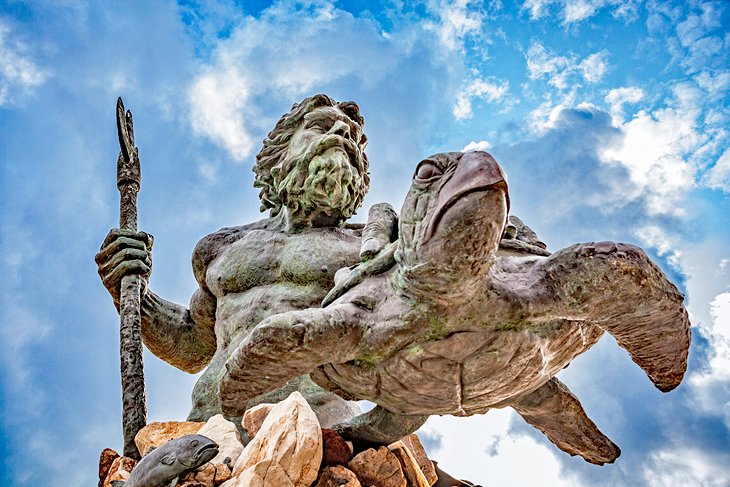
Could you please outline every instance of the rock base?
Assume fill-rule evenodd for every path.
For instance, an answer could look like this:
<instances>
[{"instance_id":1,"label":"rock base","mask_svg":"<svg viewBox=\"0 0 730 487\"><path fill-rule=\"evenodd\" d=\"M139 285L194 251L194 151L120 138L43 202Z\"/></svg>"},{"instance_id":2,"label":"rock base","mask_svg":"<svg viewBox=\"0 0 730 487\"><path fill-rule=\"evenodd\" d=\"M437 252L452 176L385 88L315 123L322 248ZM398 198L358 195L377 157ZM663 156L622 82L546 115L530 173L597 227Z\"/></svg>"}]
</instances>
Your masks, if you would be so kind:
<instances>
[{"instance_id":1,"label":"rock base","mask_svg":"<svg viewBox=\"0 0 730 487\"><path fill-rule=\"evenodd\" d=\"M427 455L416 435L412 434L390 445L353 453L351 445L333 430L321 428L314 413L301 395L295 392L283 402L250 410L243 418L242 425L252 438L245 449L234 425L219 415L212 418L206 423L152 423L141 430L134 441L146 453L172 439L195 432L209 438L219 444L220 454L207 463L178 479L177 487L239 487L260 486L283 487L395 487L470 486L475 484L442 475ZM112 450L106 448L101 455L99 469L99 486L110 486L112 480L126 480L136 464L134 460L122 457Z\"/></svg>"}]
</instances>

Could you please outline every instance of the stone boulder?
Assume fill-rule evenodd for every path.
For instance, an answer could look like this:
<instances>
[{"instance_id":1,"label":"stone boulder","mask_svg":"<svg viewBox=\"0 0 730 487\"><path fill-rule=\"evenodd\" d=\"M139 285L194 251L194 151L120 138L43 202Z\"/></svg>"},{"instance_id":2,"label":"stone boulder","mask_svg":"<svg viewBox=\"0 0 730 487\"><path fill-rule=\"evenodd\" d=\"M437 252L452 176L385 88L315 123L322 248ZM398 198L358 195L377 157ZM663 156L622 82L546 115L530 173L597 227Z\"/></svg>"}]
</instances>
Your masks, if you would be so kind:
<instances>
[{"instance_id":1,"label":"stone boulder","mask_svg":"<svg viewBox=\"0 0 730 487\"><path fill-rule=\"evenodd\" d=\"M112 481L126 481L129 477L133 469L138 462L132 458L120 456L113 460L103 484L103 487L113 487Z\"/></svg>"},{"instance_id":2,"label":"stone boulder","mask_svg":"<svg viewBox=\"0 0 730 487\"><path fill-rule=\"evenodd\" d=\"M429 459L425 450L422 445L418 436L414 433L403 438L401 441L413 455L421 470L428 482L430 486L434 485L438 479L433 462Z\"/></svg>"},{"instance_id":3,"label":"stone boulder","mask_svg":"<svg viewBox=\"0 0 730 487\"><path fill-rule=\"evenodd\" d=\"M275 405L268 403L261 403L246 410L242 419L242 426L249 436L249 439L253 439L260 428L263 422Z\"/></svg>"},{"instance_id":4,"label":"stone boulder","mask_svg":"<svg viewBox=\"0 0 730 487\"><path fill-rule=\"evenodd\" d=\"M388 446L388 448L398 459L401 465L402 470L409 487L430 487L430 485L413 455L402 441L397 441Z\"/></svg>"},{"instance_id":5,"label":"stone boulder","mask_svg":"<svg viewBox=\"0 0 730 487\"><path fill-rule=\"evenodd\" d=\"M98 487L103 487L105 480L109 473L111 467L115 459L121 456L117 452L109 448L105 448L100 455L99 466L99 480Z\"/></svg>"},{"instance_id":6,"label":"stone boulder","mask_svg":"<svg viewBox=\"0 0 730 487\"><path fill-rule=\"evenodd\" d=\"M135 443L139 451L142 456L146 455L151 447L158 447L170 440L180 437L197 433L206 424L202 422L189 422L171 421L169 422L153 422L147 425L140 430L135 437Z\"/></svg>"},{"instance_id":7,"label":"stone boulder","mask_svg":"<svg viewBox=\"0 0 730 487\"><path fill-rule=\"evenodd\" d=\"M348 464L348 468L355 473L361 484L370 487L406 487L407 483L399 460L388 448L381 446L376 450L372 448L364 451L355 456Z\"/></svg>"},{"instance_id":8,"label":"stone boulder","mask_svg":"<svg viewBox=\"0 0 730 487\"><path fill-rule=\"evenodd\" d=\"M335 465L324 468L321 473L315 487L362 487L362 485L355 474L350 470L341 465Z\"/></svg>"},{"instance_id":9,"label":"stone boulder","mask_svg":"<svg viewBox=\"0 0 730 487\"><path fill-rule=\"evenodd\" d=\"M235 424L227 420L220 414L210 418L197 433L211 439L219 445L219 453L209 462L214 465L223 464L227 457L231 459L230 462L234 465L243 450L243 445Z\"/></svg>"},{"instance_id":10,"label":"stone boulder","mask_svg":"<svg viewBox=\"0 0 730 487\"><path fill-rule=\"evenodd\" d=\"M323 458L322 462L324 466L337 465L346 465L351 458L352 452L349 445L340 434L333 430L329 429L322 429L323 445Z\"/></svg>"},{"instance_id":11,"label":"stone boulder","mask_svg":"<svg viewBox=\"0 0 730 487\"><path fill-rule=\"evenodd\" d=\"M289 397L272 408L255 437L246 447L236 463L233 472L233 478L223 484L223 487L263 487L267 486L288 487L309 487L315 482L322 459L322 438L320 425L313 411L300 393L294 392Z\"/></svg>"}]
</instances>

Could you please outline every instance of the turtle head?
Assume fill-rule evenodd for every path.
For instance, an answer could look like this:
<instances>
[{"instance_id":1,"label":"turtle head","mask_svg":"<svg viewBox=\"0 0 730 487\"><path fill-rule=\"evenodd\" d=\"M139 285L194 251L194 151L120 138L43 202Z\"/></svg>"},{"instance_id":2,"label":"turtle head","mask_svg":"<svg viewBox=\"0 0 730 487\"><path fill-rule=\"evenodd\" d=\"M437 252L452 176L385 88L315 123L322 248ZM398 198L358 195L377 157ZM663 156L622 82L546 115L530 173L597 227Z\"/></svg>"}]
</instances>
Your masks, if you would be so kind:
<instances>
[{"instance_id":1,"label":"turtle head","mask_svg":"<svg viewBox=\"0 0 730 487\"><path fill-rule=\"evenodd\" d=\"M476 284L485 276L492 264L507 220L509 201L506 178L501 168L491 155L484 151L463 153L457 152L436 154L420 162L415 171L411 187L402 208L400 223L400 242L396 253L399 269L394 277L396 286L406 293L420 300L450 302L469 297L469 290L477 290Z\"/></svg>"}]
</instances>

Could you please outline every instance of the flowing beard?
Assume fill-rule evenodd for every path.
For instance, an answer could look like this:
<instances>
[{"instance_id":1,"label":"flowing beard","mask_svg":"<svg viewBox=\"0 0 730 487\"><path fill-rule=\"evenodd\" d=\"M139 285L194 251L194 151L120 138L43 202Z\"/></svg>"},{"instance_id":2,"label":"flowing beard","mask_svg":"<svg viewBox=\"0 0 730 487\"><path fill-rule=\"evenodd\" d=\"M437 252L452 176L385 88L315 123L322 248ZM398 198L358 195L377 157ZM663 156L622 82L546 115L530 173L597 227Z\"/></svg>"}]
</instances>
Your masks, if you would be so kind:
<instances>
[{"instance_id":1,"label":"flowing beard","mask_svg":"<svg viewBox=\"0 0 730 487\"><path fill-rule=\"evenodd\" d=\"M283 166L290 168L283 180L274 182L281 203L295 214L308 214L320 212L332 217L350 218L360 206L367 190L359 173L352 165L346 152L338 147L332 147L319 154L312 157L310 150L297 160L285 161Z\"/></svg>"}]
</instances>

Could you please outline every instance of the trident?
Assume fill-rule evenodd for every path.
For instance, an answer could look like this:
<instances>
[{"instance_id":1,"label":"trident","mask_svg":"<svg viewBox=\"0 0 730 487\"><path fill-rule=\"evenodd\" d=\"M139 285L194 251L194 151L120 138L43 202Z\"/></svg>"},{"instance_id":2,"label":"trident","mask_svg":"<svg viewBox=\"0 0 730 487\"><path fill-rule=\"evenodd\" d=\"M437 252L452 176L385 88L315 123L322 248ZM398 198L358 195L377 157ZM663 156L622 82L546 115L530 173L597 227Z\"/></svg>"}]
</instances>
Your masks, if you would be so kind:
<instances>
[{"instance_id":1,"label":"trident","mask_svg":"<svg viewBox=\"0 0 730 487\"><path fill-rule=\"evenodd\" d=\"M121 279L120 300L120 352L123 408L122 413L122 423L124 438L123 455L139 460L140 454L134 442L135 435L146 425L146 398L143 365L141 331L141 281L139 275L126 275ZM119 141L121 149L117 162L117 186L120 193L120 228L137 232L137 195L140 189L141 175L138 151L134 144L133 121L131 111L125 111L122 99L119 96L116 106L116 119Z\"/></svg>"}]
</instances>

